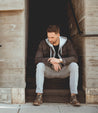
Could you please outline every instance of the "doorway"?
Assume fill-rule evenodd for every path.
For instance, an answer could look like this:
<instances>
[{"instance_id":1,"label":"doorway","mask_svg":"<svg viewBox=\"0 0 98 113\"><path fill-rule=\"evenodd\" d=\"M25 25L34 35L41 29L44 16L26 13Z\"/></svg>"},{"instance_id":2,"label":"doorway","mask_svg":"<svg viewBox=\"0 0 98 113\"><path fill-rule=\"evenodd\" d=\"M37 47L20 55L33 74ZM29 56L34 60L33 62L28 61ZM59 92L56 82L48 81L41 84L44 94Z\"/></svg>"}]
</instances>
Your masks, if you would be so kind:
<instances>
[{"instance_id":1,"label":"doorway","mask_svg":"<svg viewBox=\"0 0 98 113\"><path fill-rule=\"evenodd\" d=\"M46 30L49 24L42 24L38 25L39 28L38 30L37 26L34 23L33 18L34 20L34 15L33 10L34 12L34 7L32 6L33 2L32 0L29 0L29 13L28 32L28 40L27 57L26 74L26 102L32 102L32 98L35 97L35 90L36 86L35 79L35 74L36 66L34 62L35 54L37 50L39 43L41 40L46 38L47 37L46 32ZM56 19L58 23L62 23L60 24L58 24L61 30L61 35L64 36L68 36L66 37L70 38L70 34L68 30L68 26L67 9L68 11L67 4L67 0L63 0L61 1L56 1L56 5L54 4L52 4L52 6L50 1L46 3L43 4L47 4L42 6L43 8L39 11L42 12L40 20L44 20L47 23L55 23L55 21ZM45 102L62 102L66 101L64 99L65 96L63 95L69 95L69 77L65 79L45 79L44 87L45 91ZM80 76L79 83L79 90L82 90L82 81ZM40 28L40 37L39 34L37 37L36 32L38 35ZM51 97L51 99L47 101L48 96L49 97ZM58 16L62 17L61 18L59 21ZM61 96L62 94L62 98L59 98L59 94ZM60 99L57 101L56 97ZM48 12L48 10L50 7L51 6L51 8ZM45 11L43 10L44 8L46 9ZM66 88L67 94L65 91ZM47 15L46 13L47 11ZM81 94L83 94L82 92Z\"/></svg>"}]
</instances>

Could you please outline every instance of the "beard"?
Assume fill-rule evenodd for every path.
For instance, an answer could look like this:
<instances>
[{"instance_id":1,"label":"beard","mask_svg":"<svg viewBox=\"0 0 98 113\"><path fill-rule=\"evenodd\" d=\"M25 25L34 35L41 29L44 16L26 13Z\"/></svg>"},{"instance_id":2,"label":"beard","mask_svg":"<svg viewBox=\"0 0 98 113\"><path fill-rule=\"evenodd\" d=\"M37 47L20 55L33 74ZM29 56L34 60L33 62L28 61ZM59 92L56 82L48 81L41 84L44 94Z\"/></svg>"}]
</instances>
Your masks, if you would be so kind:
<instances>
[{"instance_id":1,"label":"beard","mask_svg":"<svg viewBox=\"0 0 98 113\"><path fill-rule=\"evenodd\" d=\"M58 40L54 40L56 41L50 41L51 44L54 45L56 44Z\"/></svg>"},{"instance_id":2,"label":"beard","mask_svg":"<svg viewBox=\"0 0 98 113\"><path fill-rule=\"evenodd\" d=\"M56 43L52 41L50 43L53 45Z\"/></svg>"}]
</instances>

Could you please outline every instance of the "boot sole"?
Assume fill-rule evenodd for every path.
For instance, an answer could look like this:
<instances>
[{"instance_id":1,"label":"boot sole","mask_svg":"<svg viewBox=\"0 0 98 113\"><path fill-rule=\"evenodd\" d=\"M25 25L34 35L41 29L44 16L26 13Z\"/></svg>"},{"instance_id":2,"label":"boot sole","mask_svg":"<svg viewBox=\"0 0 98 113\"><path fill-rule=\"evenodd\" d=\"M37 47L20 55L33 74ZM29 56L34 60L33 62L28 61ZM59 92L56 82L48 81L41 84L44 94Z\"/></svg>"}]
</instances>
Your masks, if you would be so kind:
<instances>
[{"instance_id":1,"label":"boot sole","mask_svg":"<svg viewBox=\"0 0 98 113\"><path fill-rule=\"evenodd\" d=\"M38 103L33 103L34 106L40 106L40 104L44 103L42 102Z\"/></svg>"},{"instance_id":2,"label":"boot sole","mask_svg":"<svg viewBox=\"0 0 98 113\"><path fill-rule=\"evenodd\" d=\"M77 103L78 104L69 103L72 105L77 107L81 106L81 105Z\"/></svg>"}]
</instances>

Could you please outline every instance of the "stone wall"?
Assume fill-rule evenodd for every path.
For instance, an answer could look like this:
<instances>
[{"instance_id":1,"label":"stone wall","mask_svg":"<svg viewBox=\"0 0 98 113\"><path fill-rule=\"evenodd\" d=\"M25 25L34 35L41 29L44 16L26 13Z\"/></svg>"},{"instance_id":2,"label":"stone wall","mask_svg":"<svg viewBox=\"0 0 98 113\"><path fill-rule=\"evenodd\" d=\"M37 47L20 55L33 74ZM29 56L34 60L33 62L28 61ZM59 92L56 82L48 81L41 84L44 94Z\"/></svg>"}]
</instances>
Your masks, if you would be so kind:
<instances>
[{"instance_id":1,"label":"stone wall","mask_svg":"<svg viewBox=\"0 0 98 113\"><path fill-rule=\"evenodd\" d=\"M86 103L94 103L94 104L98 103L98 0L72 0L73 10L74 8L76 18L78 22L80 29L83 33L83 35L82 36L78 34L78 32L75 21L72 15L72 12L69 4L69 14L68 12L69 18L69 26L70 34L72 37L72 39L76 48L79 57L80 71L80 76L82 76L83 84L83 88L85 91L86 99Z\"/></svg>"},{"instance_id":2,"label":"stone wall","mask_svg":"<svg viewBox=\"0 0 98 113\"><path fill-rule=\"evenodd\" d=\"M79 25L80 29L83 33L85 35L98 35L98 0L72 0L73 10L74 8L76 18ZM74 19L72 19L73 17L70 9L71 9L69 5L69 9L68 12L69 14L70 12L69 17L70 24L69 24L71 36L72 36L78 33L76 25ZM70 15L71 13L71 17L70 19Z\"/></svg>"},{"instance_id":3,"label":"stone wall","mask_svg":"<svg viewBox=\"0 0 98 113\"><path fill-rule=\"evenodd\" d=\"M20 94L24 92L24 96L23 97L25 96L25 90L24 90L26 85L25 80L25 70L26 46L26 35L25 31L26 25L26 20L25 15L26 17L25 6L25 1L23 0L0 0L0 46L1 44L0 51L0 92L1 90L0 102L6 101L6 102L18 103L18 94L17 97L17 98L14 96L13 95L17 94L18 91L16 92L14 89L20 88L19 93L20 91ZM15 101L14 97L17 99L17 102ZM23 104L25 100L25 98L24 97ZM4 96L3 94L4 91ZM8 94L7 92L8 90ZM19 102L20 104L20 101Z\"/></svg>"},{"instance_id":4,"label":"stone wall","mask_svg":"<svg viewBox=\"0 0 98 113\"><path fill-rule=\"evenodd\" d=\"M11 88L0 88L0 103L11 103Z\"/></svg>"},{"instance_id":5,"label":"stone wall","mask_svg":"<svg viewBox=\"0 0 98 113\"><path fill-rule=\"evenodd\" d=\"M73 39L74 47L75 45L79 58L79 60L80 64L79 62L80 66L79 64L80 70L80 76L82 76L83 84L83 88L85 91L86 99L86 103L91 103L95 104L98 103L98 37L85 37L77 35L78 36L74 36Z\"/></svg>"},{"instance_id":6,"label":"stone wall","mask_svg":"<svg viewBox=\"0 0 98 113\"><path fill-rule=\"evenodd\" d=\"M91 34L91 35L95 34L96 35L97 34L98 36L98 0L85 0L85 34Z\"/></svg>"}]
</instances>

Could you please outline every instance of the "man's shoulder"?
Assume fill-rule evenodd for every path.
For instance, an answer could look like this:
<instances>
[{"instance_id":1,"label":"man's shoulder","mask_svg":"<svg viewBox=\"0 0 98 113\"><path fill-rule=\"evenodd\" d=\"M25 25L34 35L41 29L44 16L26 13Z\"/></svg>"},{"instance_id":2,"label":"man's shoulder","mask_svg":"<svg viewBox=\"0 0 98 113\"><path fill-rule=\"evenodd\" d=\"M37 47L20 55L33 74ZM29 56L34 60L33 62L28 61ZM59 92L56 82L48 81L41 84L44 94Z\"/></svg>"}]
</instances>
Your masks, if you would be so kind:
<instances>
[{"instance_id":1,"label":"man's shoulder","mask_svg":"<svg viewBox=\"0 0 98 113\"><path fill-rule=\"evenodd\" d=\"M71 43L71 39L66 36L61 36L60 36L62 40L63 38L63 42L65 39L66 41L65 45L69 43Z\"/></svg>"},{"instance_id":2,"label":"man's shoulder","mask_svg":"<svg viewBox=\"0 0 98 113\"><path fill-rule=\"evenodd\" d=\"M44 46L47 45L46 40L47 39L43 39L40 41L40 45Z\"/></svg>"},{"instance_id":3,"label":"man's shoulder","mask_svg":"<svg viewBox=\"0 0 98 113\"><path fill-rule=\"evenodd\" d=\"M66 36L61 36L61 38L66 40L68 42L72 42L71 38L70 38Z\"/></svg>"},{"instance_id":4,"label":"man's shoulder","mask_svg":"<svg viewBox=\"0 0 98 113\"><path fill-rule=\"evenodd\" d=\"M62 38L66 40L66 43L64 44L65 46L68 45L68 46L73 44L73 42L70 38L66 37L63 36Z\"/></svg>"},{"instance_id":5,"label":"man's shoulder","mask_svg":"<svg viewBox=\"0 0 98 113\"><path fill-rule=\"evenodd\" d=\"M45 43L45 39L43 39L39 42L41 43Z\"/></svg>"}]
</instances>

